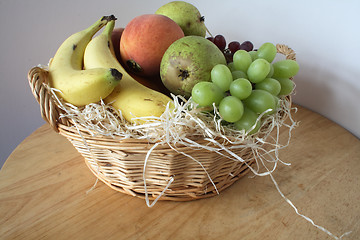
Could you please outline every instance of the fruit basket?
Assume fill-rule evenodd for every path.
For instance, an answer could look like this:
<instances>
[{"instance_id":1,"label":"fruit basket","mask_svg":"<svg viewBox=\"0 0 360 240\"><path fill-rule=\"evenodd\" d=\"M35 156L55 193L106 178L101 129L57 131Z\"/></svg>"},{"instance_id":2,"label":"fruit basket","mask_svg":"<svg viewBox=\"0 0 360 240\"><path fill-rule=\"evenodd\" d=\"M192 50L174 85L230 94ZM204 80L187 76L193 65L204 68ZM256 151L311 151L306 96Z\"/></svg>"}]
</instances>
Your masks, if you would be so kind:
<instances>
[{"instance_id":1,"label":"fruit basket","mask_svg":"<svg viewBox=\"0 0 360 240\"><path fill-rule=\"evenodd\" d=\"M42 117L48 122L52 129L68 139L76 149L84 158L87 165L96 177L114 190L134 196L154 200L159 199L163 200L186 201L210 197L218 194L251 171L255 173L258 166L256 152L251 144L259 144L262 148L268 139L277 139L271 135L271 129L275 127L270 120L261 127L262 131L250 137L252 142L245 145L250 139L243 139L243 142L232 143L230 139L216 137L210 140L206 137L197 136L191 137L191 133L186 135L186 141L182 139L175 143L157 140L152 141L147 138L136 138L120 136L111 136L99 133L75 121L65 113L64 108L48 85L48 72L46 67L36 66L29 71L28 78L32 92L39 104ZM282 100L287 103L284 108L277 113L278 127L281 127L289 116L291 108L291 97L287 96ZM295 54L293 50L285 45L277 45L277 51L288 59L295 59ZM269 144L273 147L279 147L274 144ZM197 144L183 144L184 142Z\"/></svg>"}]
</instances>

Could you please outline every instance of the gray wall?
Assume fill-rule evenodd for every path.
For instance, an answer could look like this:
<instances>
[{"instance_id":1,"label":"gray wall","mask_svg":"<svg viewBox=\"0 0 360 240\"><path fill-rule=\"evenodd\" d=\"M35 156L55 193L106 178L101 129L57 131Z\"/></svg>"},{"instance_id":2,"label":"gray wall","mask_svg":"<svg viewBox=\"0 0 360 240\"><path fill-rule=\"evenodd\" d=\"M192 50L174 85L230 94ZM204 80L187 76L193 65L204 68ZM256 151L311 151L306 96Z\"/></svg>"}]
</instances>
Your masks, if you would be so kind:
<instances>
[{"instance_id":1,"label":"gray wall","mask_svg":"<svg viewBox=\"0 0 360 240\"><path fill-rule=\"evenodd\" d=\"M251 1L233 0L224 1L212 0L190 1L197 6L206 19L207 26L213 34L222 34L229 40L252 40L257 47L264 42L284 43L296 50L301 69L296 79L297 89L294 102L314 110L338 123L360 138L360 110L359 106L360 74L359 62L360 50L360 31L358 31L360 4L357 0L337 1L333 0L309 1L311 0L297 1L276 0L272 1L258 0ZM134 17L141 14L155 12L157 8L168 1L163 0L149 1L144 0L130 1L114 0L101 2L80 0L71 1L21 0L0 0L0 75L2 84L0 90L0 167L19 143L45 122L41 119L38 105L31 93L27 81L27 73L30 68L38 64L46 64L66 37L86 27L103 15L113 14L118 18L116 26L123 26Z\"/></svg>"}]
</instances>

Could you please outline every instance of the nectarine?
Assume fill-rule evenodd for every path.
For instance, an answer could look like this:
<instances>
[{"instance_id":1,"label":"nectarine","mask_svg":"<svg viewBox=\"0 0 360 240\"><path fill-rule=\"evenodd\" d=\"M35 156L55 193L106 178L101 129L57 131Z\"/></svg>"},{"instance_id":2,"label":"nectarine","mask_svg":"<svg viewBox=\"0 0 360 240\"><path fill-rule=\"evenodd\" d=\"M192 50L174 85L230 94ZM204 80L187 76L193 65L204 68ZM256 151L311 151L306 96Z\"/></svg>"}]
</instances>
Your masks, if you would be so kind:
<instances>
[{"instance_id":1,"label":"nectarine","mask_svg":"<svg viewBox=\"0 0 360 240\"><path fill-rule=\"evenodd\" d=\"M127 24L121 36L120 47L120 51L121 59L130 70L138 74L145 76L153 76L159 74L160 68L160 64L163 55L169 46L175 41L185 36L179 25L169 18L165 16L156 14L145 14L136 17Z\"/></svg>"}]
</instances>

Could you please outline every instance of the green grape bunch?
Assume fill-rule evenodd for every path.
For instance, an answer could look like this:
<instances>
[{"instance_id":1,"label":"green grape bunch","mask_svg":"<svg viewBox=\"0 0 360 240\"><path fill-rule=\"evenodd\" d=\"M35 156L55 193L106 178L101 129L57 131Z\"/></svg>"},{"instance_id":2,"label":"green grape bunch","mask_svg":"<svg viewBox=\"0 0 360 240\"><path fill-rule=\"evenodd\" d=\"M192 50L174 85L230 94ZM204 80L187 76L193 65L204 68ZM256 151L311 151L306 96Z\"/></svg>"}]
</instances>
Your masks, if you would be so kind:
<instances>
[{"instance_id":1,"label":"green grape bunch","mask_svg":"<svg viewBox=\"0 0 360 240\"><path fill-rule=\"evenodd\" d=\"M267 42L263 44L256 50L250 48L246 49L241 47L235 48L233 43L228 45L232 52L232 60L226 64L219 64L213 67L211 71L211 82L200 82L193 87L192 94L193 101L202 107L211 107L215 105L218 109L219 115L225 123L232 123L235 128L240 131L243 130L249 134L254 134L260 129L261 123L260 115L264 116L276 113L279 106L280 99L291 94L295 86L292 78L299 72L299 66L296 61L288 59L275 61L277 53L277 49L274 44ZM225 49L224 44L220 48ZM247 44L252 43L247 40Z\"/></svg>"}]
</instances>

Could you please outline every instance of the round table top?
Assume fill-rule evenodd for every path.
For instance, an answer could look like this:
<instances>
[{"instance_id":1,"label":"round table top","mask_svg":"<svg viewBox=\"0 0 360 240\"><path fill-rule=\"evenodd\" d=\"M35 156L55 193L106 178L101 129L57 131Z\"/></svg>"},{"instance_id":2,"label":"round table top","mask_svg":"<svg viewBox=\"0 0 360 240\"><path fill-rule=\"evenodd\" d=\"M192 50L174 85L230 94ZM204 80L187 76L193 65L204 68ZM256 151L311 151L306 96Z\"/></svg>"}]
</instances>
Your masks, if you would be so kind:
<instances>
[{"instance_id":1,"label":"round table top","mask_svg":"<svg viewBox=\"0 0 360 240\"><path fill-rule=\"evenodd\" d=\"M23 141L8 158L0 172L0 236L4 239L268 239L333 239L351 230L343 239L360 239L360 141L349 132L325 118L298 105L298 112L294 114L294 119L300 123L292 132L291 144L280 152L280 157L283 161L291 163L291 166L279 165L273 175L282 193L292 202L299 212L330 232L333 236L312 225L310 222L299 216L280 194L269 176L253 177L249 174L239 180L215 197L187 202L159 201L151 209L146 205L145 200L115 191L99 181L93 189L96 178L87 167L82 156L74 148L67 139L51 130L46 123Z\"/></svg>"}]
</instances>

